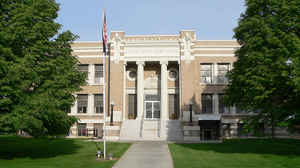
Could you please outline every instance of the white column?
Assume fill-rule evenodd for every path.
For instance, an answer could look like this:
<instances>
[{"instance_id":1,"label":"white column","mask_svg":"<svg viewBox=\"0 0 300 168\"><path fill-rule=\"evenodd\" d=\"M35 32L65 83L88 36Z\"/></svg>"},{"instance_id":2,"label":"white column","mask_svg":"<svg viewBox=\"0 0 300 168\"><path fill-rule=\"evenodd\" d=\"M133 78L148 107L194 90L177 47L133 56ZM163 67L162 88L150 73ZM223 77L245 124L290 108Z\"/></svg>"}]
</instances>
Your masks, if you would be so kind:
<instances>
[{"instance_id":1,"label":"white column","mask_svg":"<svg viewBox=\"0 0 300 168\"><path fill-rule=\"evenodd\" d=\"M166 120L168 120L168 72L167 68L168 62L166 61L162 61L160 62L161 66L161 102L160 100L161 104L161 123L160 136L163 138L165 138L166 134Z\"/></svg>"},{"instance_id":2,"label":"white column","mask_svg":"<svg viewBox=\"0 0 300 168\"><path fill-rule=\"evenodd\" d=\"M217 78L218 72L217 63L213 63L213 83L216 84L217 84Z\"/></svg>"},{"instance_id":3,"label":"white column","mask_svg":"<svg viewBox=\"0 0 300 168\"><path fill-rule=\"evenodd\" d=\"M219 114L219 101L218 94L214 93L216 94L213 94L213 113L215 114Z\"/></svg>"},{"instance_id":4,"label":"white column","mask_svg":"<svg viewBox=\"0 0 300 168\"><path fill-rule=\"evenodd\" d=\"M122 112L123 110L122 115L122 119L125 120L125 113L126 109L125 111L126 105L125 106L126 102L126 70L127 62L124 62L123 67L123 107Z\"/></svg>"},{"instance_id":5,"label":"white column","mask_svg":"<svg viewBox=\"0 0 300 168\"><path fill-rule=\"evenodd\" d=\"M77 97L76 99L77 95L74 95L75 99L76 98L74 103L72 107L71 108L71 114L77 114Z\"/></svg>"},{"instance_id":6,"label":"white column","mask_svg":"<svg viewBox=\"0 0 300 168\"><path fill-rule=\"evenodd\" d=\"M94 95L93 94L89 94L88 97L88 109L87 114L93 114L94 112Z\"/></svg>"},{"instance_id":7,"label":"white column","mask_svg":"<svg viewBox=\"0 0 300 168\"><path fill-rule=\"evenodd\" d=\"M137 75L137 110L138 110L137 114L137 118L140 119L143 117L144 107L144 65L145 65L144 61L137 61L138 70Z\"/></svg>"},{"instance_id":8,"label":"white column","mask_svg":"<svg viewBox=\"0 0 300 168\"><path fill-rule=\"evenodd\" d=\"M89 85L94 83L92 79L92 73L94 64L93 66L93 64L89 64L88 67L88 83Z\"/></svg>"},{"instance_id":9,"label":"white column","mask_svg":"<svg viewBox=\"0 0 300 168\"><path fill-rule=\"evenodd\" d=\"M236 114L236 106L232 106L234 107L231 107L231 114Z\"/></svg>"}]
</instances>

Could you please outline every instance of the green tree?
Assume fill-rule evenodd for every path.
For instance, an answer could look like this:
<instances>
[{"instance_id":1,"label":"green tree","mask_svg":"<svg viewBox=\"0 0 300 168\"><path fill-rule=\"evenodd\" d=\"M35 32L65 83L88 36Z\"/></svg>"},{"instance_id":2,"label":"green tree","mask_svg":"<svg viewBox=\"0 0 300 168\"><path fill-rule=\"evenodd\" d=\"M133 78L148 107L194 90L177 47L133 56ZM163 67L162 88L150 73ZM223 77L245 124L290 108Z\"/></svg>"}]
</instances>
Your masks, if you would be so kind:
<instances>
[{"instance_id":1,"label":"green tree","mask_svg":"<svg viewBox=\"0 0 300 168\"><path fill-rule=\"evenodd\" d=\"M7 131L16 131L23 130L36 137L49 135L66 134L71 126L78 120L76 118L68 116L67 111L71 106L76 98L71 94L80 90L80 86L85 83L86 74L81 73L77 69L78 60L71 55L71 43L77 37L68 31L59 34L61 25L55 22L59 6L54 0L1 0L0 3L0 129Z\"/></svg>"},{"instance_id":2,"label":"green tree","mask_svg":"<svg viewBox=\"0 0 300 168\"><path fill-rule=\"evenodd\" d=\"M255 126L262 121L272 127L272 138L275 134L275 127L279 122L284 121L295 115L300 106L299 89L297 91L297 81L299 86L299 75L296 70L300 66L296 64L300 57L300 42L299 35L300 29L299 25L300 21L300 0L246 0L246 10L240 17L237 28L235 28L235 37L241 46L236 52L237 61L234 64L234 69L228 75L231 83L226 90L226 102L231 105L235 105L244 110L251 111L260 111L255 117L250 118L250 122Z\"/></svg>"}]
</instances>

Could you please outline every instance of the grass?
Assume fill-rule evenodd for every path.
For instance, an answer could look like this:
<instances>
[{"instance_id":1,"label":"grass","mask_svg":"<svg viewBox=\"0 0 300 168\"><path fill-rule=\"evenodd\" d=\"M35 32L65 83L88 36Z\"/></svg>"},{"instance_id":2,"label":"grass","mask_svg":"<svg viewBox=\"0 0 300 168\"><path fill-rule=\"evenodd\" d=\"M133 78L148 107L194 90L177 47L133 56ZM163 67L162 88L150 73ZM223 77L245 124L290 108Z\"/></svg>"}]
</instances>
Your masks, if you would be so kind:
<instances>
[{"instance_id":1,"label":"grass","mask_svg":"<svg viewBox=\"0 0 300 168\"><path fill-rule=\"evenodd\" d=\"M236 139L234 140L228 140L223 143L217 144L169 144L169 148L173 159L175 168L236 168L300 168L300 140L277 139L279 140L261 139L244 139L242 140Z\"/></svg>"},{"instance_id":2,"label":"grass","mask_svg":"<svg viewBox=\"0 0 300 168\"><path fill-rule=\"evenodd\" d=\"M104 161L96 160L96 147L94 142L89 142L85 140L75 139L40 139L24 138L12 136L0 136L0 168L67 168L65 167L74 168L111 168L116 161L117 160L109 161ZM120 158L125 151L129 148L130 144L126 143L112 143L108 142L107 145L107 149L108 153L113 153L115 158Z\"/></svg>"}]
</instances>

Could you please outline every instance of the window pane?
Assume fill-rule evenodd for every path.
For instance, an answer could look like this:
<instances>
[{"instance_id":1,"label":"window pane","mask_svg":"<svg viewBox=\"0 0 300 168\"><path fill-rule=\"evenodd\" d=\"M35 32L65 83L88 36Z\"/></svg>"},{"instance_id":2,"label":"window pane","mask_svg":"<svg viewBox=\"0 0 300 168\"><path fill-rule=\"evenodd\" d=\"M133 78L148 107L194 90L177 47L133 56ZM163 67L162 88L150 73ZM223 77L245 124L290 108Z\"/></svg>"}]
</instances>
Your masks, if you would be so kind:
<instances>
[{"instance_id":1,"label":"window pane","mask_svg":"<svg viewBox=\"0 0 300 168\"><path fill-rule=\"evenodd\" d=\"M95 78L102 78L103 76L103 65L101 64L96 64L95 67Z\"/></svg>"},{"instance_id":2,"label":"window pane","mask_svg":"<svg viewBox=\"0 0 300 168\"><path fill-rule=\"evenodd\" d=\"M82 72L88 72L88 64L81 64L78 66L78 70Z\"/></svg>"},{"instance_id":3,"label":"window pane","mask_svg":"<svg viewBox=\"0 0 300 168\"><path fill-rule=\"evenodd\" d=\"M202 106L202 113L212 113L212 94L202 94L201 98Z\"/></svg>"},{"instance_id":4,"label":"window pane","mask_svg":"<svg viewBox=\"0 0 300 168\"><path fill-rule=\"evenodd\" d=\"M95 113L103 113L103 94L95 94L94 97L94 105Z\"/></svg>"},{"instance_id":5,"label":"window pane","mask_svg":"<svg viewBox=\"0 0 300 168\"><path fill-rule=\"evenodd\" d=\"M77 100L77 106L78 106L77 110L79 110L76 112L81 113L85 113L87 112L88 100L88 95L78 95Z\"/></svg>"},{"instance_id":6,"label":"window pane","mask_svg":"<svg viewBox=\"0 0 300 168\"><path fill-rule=\"evenodd\" d=\"M200 64L201 66L201 72L200 70L201 78L201 83L212 83L212 64Z\"/></svg>"}]
</instances>

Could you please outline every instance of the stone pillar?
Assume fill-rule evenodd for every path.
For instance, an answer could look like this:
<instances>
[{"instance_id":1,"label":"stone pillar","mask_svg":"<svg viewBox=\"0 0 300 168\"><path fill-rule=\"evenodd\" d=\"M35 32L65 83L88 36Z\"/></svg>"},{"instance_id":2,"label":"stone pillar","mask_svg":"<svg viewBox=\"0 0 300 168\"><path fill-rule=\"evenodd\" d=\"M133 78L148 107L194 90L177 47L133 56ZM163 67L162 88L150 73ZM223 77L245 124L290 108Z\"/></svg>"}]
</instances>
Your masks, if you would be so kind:
<instances>
[{"instance_id":1,"label":"stone pillar","mask_svg":"<svg viewBox=\"0 0 300 168\"><path fill-rule=\"evenodd\" d=\"M218 74L218 70L217 66L218 64L217 63L213 63L213 75L212 73L213 77L212 75L213 82L214 84L218 84L218 76L217 78Z\"/></svg>"},{"instance_id":2,"label":"stone pillar","mask_svg":"<svg viewBox=\"0 0 300 168\"><path fill-rule=\"evenodd\" d=\"M95 83L94 80L94 66L96 65L92 64L89 64L88 69L88 84L94 84Z\"/></svg>"},{"instance_id":3,"label":"stone pillar","mask_svg":"<svg viewBox=\"0 0 300 168\"><path fill-rule=\"evenodd\" d=\"M161 120L161 124L160 135L163 139L166 135L166 131L165 133L166 127L166 122L168 119L168 72L167 68L168 62L166 61L162 61L160 62L161 66L161 98L160 103L161 101L161 115L160 113Z\"/></svg>"},{"instance_id":4,"label":"stone pillar","mask_svg":"<svg viewBox=\"0 0 300 168\"><path fill-rule=\"evenodd\" d=\"M213 96L213 113L215 114L219 114L219 101L218 94L214 93Z\"/></svg>"},{"instance_id":5,"label":"stone pillar","mask_svg":"<svg viewBox=\"0 0 300 168\"><path fill-rule=\"evenodd\" d=\"M76 97L74 98L76 98L74 103L72 107L71 108L71 114L77 114L77 97L76 99L77 95L72 95Z\"/></svg>"},{"instance_id":6,"label":"stone pillar","mask_svg":"<svg viewBox=\"0 0 300 168\"><path fill-rule=\"evenodd\" d=\"M236 114L236 106L232 106L234 107L231 107L231 114Z\"/></svg>"},{"instance_id":7,"label":"stone pillar","mask_svg":"<svg viewBox=\"0 0 300 168\"><path fill-rule=\"evenodd\" d=\"M137 119L142 119L144 110L144 65L145 65L144 61L137 61L138 70L137 73Z\"/></svg>"},{"instance_id":8,"label":"stone pillar","mask_svg":"<svg viewBox=\"0 0 300 168\"><path fill-rule=\"evenodd\" d=\"M89 94L88 97L88 109L87 114L93 114L94 112L94 95L93 94Z\"/></svg>"}]
</instances>

